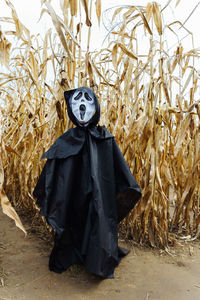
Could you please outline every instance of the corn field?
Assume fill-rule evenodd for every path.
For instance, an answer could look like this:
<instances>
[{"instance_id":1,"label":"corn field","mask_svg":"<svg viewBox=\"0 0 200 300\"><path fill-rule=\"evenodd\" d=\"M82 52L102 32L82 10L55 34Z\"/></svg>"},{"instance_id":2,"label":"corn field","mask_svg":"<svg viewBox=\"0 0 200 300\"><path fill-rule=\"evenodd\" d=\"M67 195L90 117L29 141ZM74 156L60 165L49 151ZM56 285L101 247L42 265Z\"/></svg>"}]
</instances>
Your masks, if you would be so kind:
<instances>
[{"instance_id":1,"label":"corn field","mask_svg":"<svg viewBox=\"0 0 200 300\"><path fill-rule=\"evenodd\" d=\"M198 67L200 59L200 49L194 49L192 44L190 50L185 51L180 40L169 53L165 39L167 30L177 35L175 28L177 20L170 24L164 24L163 20L165 12L156 2L149 2L146 7L130 5L119 7L113 10L112 23L120 16L121 22L110 32L106 46L97 51L90 52L92 23L95 18L101 23L101 0L91 1L65 0L61 1L63 16L57 14L50 2L44 0L41 15L48 14L52 21L52 28L48 30L43 38L32 35L19 19L12 3L6 0L12 14L11 18L0 18L1 29L0 34L0 61L5 71L0 73L0 103L1 107L0 128L0 145L1 149L0 166L0 191L1 203L5 213L15 219L17 225L24 230L20 220L8 200L19 210L25 209L34 215L38 213L32 193L44 163L40 158L56 139L73 125L67 117L63 91L81 86L88 86L94 90L101 104L101 116L100 125L104 124L115 137L132 172L141 186L143 197L122 224L127 236L142 244L149 244L154 247L166 247L178 238L199 239L200 233L200 77ZM146 54L140 50L141 32L146 41ZM87 51L82 50L82 39L87 39ZM12 30L3 30L6 23L12 26ZM83 26L87 27L87 36L83 33Z\"/></svg>"}]
</instances>

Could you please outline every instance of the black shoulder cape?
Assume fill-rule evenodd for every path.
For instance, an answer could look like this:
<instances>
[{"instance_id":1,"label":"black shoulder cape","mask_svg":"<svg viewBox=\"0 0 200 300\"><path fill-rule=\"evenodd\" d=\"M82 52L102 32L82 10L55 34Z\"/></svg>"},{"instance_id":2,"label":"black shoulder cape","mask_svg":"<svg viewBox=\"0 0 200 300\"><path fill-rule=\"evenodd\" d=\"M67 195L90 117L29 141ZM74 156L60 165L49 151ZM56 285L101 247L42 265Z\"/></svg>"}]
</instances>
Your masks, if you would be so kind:
<instances>
[{"instance_id":1,"label":"black shoulder cape","mask_svg":"<svg viewBox=\"0 0 200 300\"><path fill-rule=\"evenodd\" d=\"M56 272L60 273L65 270L73 263L83 263L88 271L106 278L113 278L114 269L118 264L120 260L128 251L118 247L118 237L117 224L125 217L138 201L141 196L141 191L126 162L113 136L108 132L104 126L95 126L91 128L82 128L78 127L70 129L60 137L42 157L47 159L46 163L33 193L37 200L37 205L41 208L40 213L56 231L55 245L51 254L49 264L50 269Z\"/></svg>"}]
</instances>

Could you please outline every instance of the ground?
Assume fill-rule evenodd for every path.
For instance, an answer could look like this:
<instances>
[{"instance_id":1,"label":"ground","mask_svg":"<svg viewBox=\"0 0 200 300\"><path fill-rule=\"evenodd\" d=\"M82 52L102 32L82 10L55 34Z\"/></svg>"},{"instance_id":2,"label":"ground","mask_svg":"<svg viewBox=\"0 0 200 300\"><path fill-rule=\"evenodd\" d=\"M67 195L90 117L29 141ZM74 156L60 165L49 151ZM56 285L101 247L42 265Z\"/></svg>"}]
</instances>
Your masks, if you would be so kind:
<instances>
[{"instance_id":1,"label":"ground","mask_svg":"<svg viewBox=\"0 0 200 300\"><path fill-rule=\"evenodd\" d=\"M0 300L64 300L68 299L79 300L116 300L120 299L133 300L155 300L159 299L164 300L183 300L187 299L200 300L200 242L190 243L182 242L182 247L180 243L175 244L175 248L170 250L171 255L167 254L163 251L149 249L120 240L121 245L131 250L130 254L125 257L115 271L115 278L102 280L91 274L85 271L84 267L74 266L62 274L53 273L48 270L48 258L53 243L46 236L45 232L41 233L27 221L24 224L28 232L26 237L19 229L15 227L14 222L1 212L0 213Z\"/></svg>"}]
</instances>

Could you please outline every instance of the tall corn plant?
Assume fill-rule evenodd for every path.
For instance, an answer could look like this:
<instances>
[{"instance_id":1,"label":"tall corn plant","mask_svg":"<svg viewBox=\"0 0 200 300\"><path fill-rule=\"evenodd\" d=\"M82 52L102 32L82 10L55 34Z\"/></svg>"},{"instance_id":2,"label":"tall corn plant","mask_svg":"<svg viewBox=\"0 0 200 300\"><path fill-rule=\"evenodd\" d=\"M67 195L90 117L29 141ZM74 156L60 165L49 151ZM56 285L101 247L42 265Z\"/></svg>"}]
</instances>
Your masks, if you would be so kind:
<instances>
[{"instance_id":1,"label":"tall corn plant","mask_svg":"<svg viewBox=\"0 0 200 300\"><path fill-rule=\"evenodd\" d=\"M116 10L114 16L124 9L122 26L114 34L118 36L112 48L112 59L116 74L114 85L116 89L116 94L121 96L116 98L115 106L118 111L113 129L131 169L140 183L143 191L143 197L125 222L127 233L135 237L140 241L149 241L152 246L159 245L167 245L173 238L168 234L174 230L182 234L198 236L199 214L199 184L200 174L199 169L200 155L199 100L198 75L194 63L194 58L200 54L194 50L184 53L180 44L175 50L175 54L171 57L165 48L162 39L165 30L172 29L172 25L163 26L161 13L158 4L154 2L148 4L146 8L132 6ZM137 52L137 27L141 26L142 21L145 30L149 37L149 52L145 60L141 60ZM174 81L178 87L173 87ZM189 95L184 92L189 89ZM184 76L188 69L187 76Z\"/></svg>"},{"instance_id":2,"label":"tall corn plant","mask_svg":"<svg viewBox=\"0 0 200 300\"><path fill-rule=\"evenodd\" d=\"M41 14L48 13L56 30L49 30L43 40L30 34L20 21L11 2L7 1L12 11L12 19L6 19L15 25L15 29L12 33L17 36L20 51L10 46L6 34L1 33L4 45L1 49L1 59L11 70L1 74L0 80L1 98L3 102L1 112L2 142L5 146L2 158L5 175L4 187L14 204L36 211L32 192L42 168L41 156L57 137L72 125L65 112L65 104L62 91L79 86L88 86L94 89L100 100L102 109L101 122L114 134L130 168L142 188L143 197L123 223L127 235L142 243L149 243L153 246L167 246L178 234L189 235L193 238L198 238L200 218L199 208L200 190L199 182L200 176L200 133L199 120L200 116L199 85L199 77L194 62L198 60L199 53L195 49L185 52L179 43L171 56L164 41L165 32L169 30L174 32L174 24L164 25L161 10L156 2L150 3L146 7L130 6L116 8L112 18L113 23L118 14L122 14L122 23L111 31L107 47L95 53L90 52L90 39L92 27L92 1L62 1L63 18L57 15L50 3L45 1ZM141 29L147 41L147 54L139 53ZM83 51L81 47L83 37L82 22L87 24L87 51ZM101 0L96 3L96 14L100 22L101 8ZM51 82L48 73L51 68Z\"/></svg>"}]
</instances>

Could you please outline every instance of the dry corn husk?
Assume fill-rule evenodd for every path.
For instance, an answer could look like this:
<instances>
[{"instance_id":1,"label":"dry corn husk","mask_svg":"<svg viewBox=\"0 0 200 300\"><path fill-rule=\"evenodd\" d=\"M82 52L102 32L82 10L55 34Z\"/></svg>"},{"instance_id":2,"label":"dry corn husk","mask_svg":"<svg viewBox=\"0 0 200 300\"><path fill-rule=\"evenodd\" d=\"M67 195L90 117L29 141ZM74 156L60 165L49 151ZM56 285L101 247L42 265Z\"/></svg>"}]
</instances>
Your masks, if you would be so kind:
<instances>
[{"instance_id":1,"label":"dry corn husk","mask_svg":"<svg viewBox=\"0 0 200 300\"><path fill-rule=\"evenodd\" d=\"M14 46L6 53L6 47L0 48L5 57L6 65L12 64L12 68L0 76L1 120L1 135L6 145L2 155L2 167L1 172L5 174L4 189L10 195L14 204L19 204L27 209L37 211L31 194L44 164L40 159L42 155L63 132L72 126L66 112L63 90L85 85L93 88L101 104L101 124L105 124L114 135L132 172L141 186L143 197L123 223L127 236L132 236L137 242L149 244L153 246L166 247L171 239L170 235L189 236L193 239L199 238L200 208L200 121L199 78L197 68L199 61L199 50L192 47L190 51L185 51L181 43L174 46L171 57L162 38L168 29L177 34L174 27L179 21L163 26L162 14L166 12L155 2L149 2L147 7L131 6L115 9L112 20L123 12L122 22L111 34L107 46L94 53L89 52L92 19L90 1L81 1L86 19L86 23L89 27L87 39L89 44L86 54L82 49L82 20L80 19L75 23L75 15L80 16L77 1L62 1L64 16L59 16L49 2L43 1L47 8L41 12L47 12L52 19L54 27L48 30L43 41L38 37L29 37L22 24L18 19L13 6L7 1L13 12L13 22L18 28L14 34L24 45L19 54L12 57ZM144 30L144 35L148 40L146 54L139 52L138 45L141 41L141 24ZM101 1L96 0L96 13L100 23ZM9 44L9 38L5 35L6 43ZM51 69L51 81L48 74ZM2 194L5 200L5 194L2 189Z\"/></svg>"}]
</instances>

